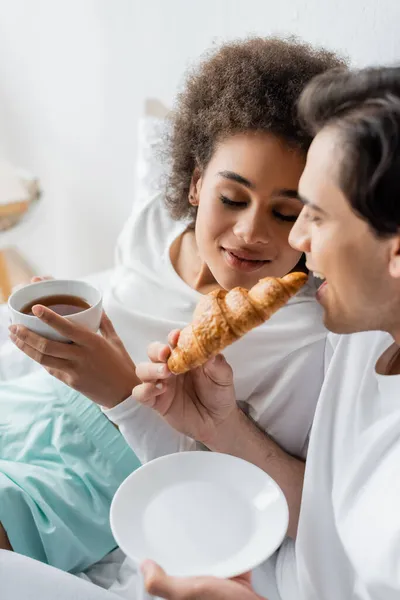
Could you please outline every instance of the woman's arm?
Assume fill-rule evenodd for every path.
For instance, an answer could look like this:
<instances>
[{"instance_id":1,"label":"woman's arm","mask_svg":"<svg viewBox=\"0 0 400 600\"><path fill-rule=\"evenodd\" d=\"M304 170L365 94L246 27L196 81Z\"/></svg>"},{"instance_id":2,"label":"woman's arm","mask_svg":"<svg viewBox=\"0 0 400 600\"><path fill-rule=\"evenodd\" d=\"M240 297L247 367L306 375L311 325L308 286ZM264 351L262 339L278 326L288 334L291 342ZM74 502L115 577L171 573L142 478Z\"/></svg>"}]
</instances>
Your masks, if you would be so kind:
<instances>
[{"instance_id":1,"label":"woman's arm","mask_svg":"<svg viewBox=\"0 0 400 600\"><path fill-rule=\"evenodd\" d=\"M161 456L183 451L196 450L196 443L193 439L174 429L156 412L147 406L143 406L131 396L123 402L111 409L102 409L106 415L118 428L141 462L145 463Z\"/></svg>"},{"instance_id":2,"label":"woman's arm","mask_svg":"<svg viewBox=\"0 0 400 600\"><path fill-rule=\"evenodd\" d=\"M44 307L41 319L74 343L68 344L48 340L30 331L21 325L11 329L11 338L17 347L34 360L43 366L49 373L101 406L107 417L116 424L142 463L164 455L197 448L194 440L175 430L156 413L138 403L131 397L132 389L141 383L136 374L136 367L120 340L107 316L103 314L100 336L66 320Z\"/></svg>"}]
</instances>

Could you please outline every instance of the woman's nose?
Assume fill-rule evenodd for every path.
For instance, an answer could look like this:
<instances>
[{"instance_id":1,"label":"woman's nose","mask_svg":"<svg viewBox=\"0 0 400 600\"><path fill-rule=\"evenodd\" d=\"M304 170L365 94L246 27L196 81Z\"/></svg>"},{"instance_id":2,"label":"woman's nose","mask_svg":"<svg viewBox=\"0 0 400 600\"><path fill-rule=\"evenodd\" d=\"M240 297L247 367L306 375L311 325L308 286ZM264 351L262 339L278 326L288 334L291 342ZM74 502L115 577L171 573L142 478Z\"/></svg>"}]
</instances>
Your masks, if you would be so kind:
<instances>
[{"instance_id":1,"label":"woman's nose","mask_svg":"<svg viewBox=\"0 0 400 600\"><path fill-rule=\"evenodd\" d=\"M233 229L235 235L247 245L262 244L267 244L270 240L270 234L268 230L268 226L264 219L260 218L257 214L244 216L237 221Z\"/></svg>"}]
</instances>

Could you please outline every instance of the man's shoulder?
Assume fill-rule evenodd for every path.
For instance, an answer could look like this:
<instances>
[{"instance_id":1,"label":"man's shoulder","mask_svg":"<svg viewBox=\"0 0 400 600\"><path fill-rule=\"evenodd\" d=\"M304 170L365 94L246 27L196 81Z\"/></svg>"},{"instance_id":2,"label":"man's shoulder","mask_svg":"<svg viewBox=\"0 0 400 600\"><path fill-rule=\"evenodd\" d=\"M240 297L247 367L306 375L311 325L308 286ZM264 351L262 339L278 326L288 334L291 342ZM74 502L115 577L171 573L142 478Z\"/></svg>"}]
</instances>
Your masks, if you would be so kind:
<instances>
[{"instance_id":1,"label":"man's shoulder","mask_svg":"<svg viewBox=\"0 0 400 600\"><path fill-rule=\"evenodd\" d=\"M376 361L386 348L392 343L393 339L389 334L379 331L369 331L367 332L361 332L350 334L335 334L331 332L328 334L325 349L325 366L331 370L336 365L356 359L367 364L369 357Z\"/></svg>"},{"instance_id":2,"label":"man's shoulder","mask_svg":"<svg viewBox=\"0 0 400 600\"><path fill-rule=\"evenodd\" d=\"M361 332L350 334L338 334L330 332L327 337L327 341L332 351L341 350L347 350L355 348L362 349L369 349L390 343L393 339L388 333L380 331L367 331L365 332Z\"/></svg>"}]
</instances>

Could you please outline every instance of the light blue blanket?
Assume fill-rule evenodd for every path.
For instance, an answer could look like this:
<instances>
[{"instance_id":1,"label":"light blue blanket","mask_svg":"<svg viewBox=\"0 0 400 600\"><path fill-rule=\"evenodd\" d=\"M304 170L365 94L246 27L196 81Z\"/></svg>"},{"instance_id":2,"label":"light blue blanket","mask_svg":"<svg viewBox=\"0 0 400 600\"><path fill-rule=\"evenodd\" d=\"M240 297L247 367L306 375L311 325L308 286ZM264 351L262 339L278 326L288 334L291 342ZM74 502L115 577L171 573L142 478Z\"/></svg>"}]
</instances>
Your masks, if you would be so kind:
<instances>
[{"instance_id":1,"label":"light blue blanket","mask_svg":"<svg viewBox=\"0 0 400 600\"><path fill-rule=\"evenodd\" d=\"M16 552L42 561L66 571L80 572L103 557L116 546L109 525L109 509L112 498L120 483L141 464L117 429L92 402L41 370L18 379L0 383L0 519Z\"/></svg>"}]
</instances>

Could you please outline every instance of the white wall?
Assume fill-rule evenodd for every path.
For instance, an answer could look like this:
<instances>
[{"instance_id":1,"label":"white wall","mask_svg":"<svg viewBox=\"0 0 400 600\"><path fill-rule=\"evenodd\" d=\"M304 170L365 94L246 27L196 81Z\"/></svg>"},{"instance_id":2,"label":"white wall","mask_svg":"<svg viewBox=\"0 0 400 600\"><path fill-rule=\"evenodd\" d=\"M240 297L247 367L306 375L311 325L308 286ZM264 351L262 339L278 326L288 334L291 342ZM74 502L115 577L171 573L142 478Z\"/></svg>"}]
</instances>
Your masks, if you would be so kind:
<instances>
[{"instance_id":1,"label":"white wall","mask_svg":"<svg viewBox=\"0 0 400 600\"><path fill-rule=\"evenodd\" d=\"M252 34L295 33L311 42L342 50L358 65L400 61L400 0L236 0L0 0L0 154L40 176L45 195L34 232L19 245L40 272L63 276L76 276L110 266L116 236L128 214L133 198L133 184L136 124L146 97L157 97L170 104L185 66L217 38L227 39Z\"/></svg>"}]
</instances>

